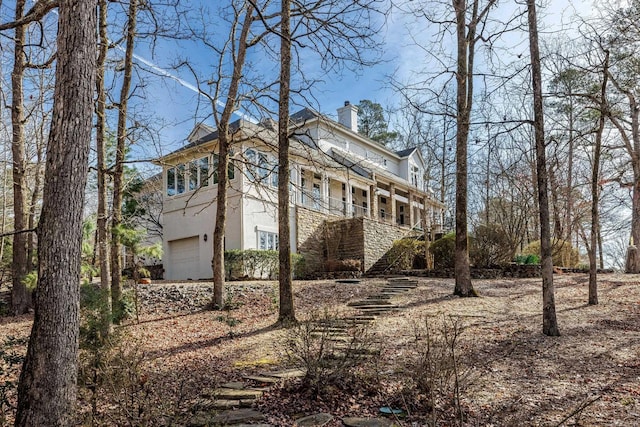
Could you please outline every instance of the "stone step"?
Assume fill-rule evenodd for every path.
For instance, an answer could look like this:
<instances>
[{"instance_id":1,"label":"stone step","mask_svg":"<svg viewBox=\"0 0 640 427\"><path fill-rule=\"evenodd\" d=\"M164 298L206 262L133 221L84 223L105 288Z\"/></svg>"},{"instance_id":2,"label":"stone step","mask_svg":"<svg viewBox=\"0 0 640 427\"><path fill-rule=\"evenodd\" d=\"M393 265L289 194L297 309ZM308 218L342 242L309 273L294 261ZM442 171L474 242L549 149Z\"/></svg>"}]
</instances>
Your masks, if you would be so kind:
<instances>
[{"instance_id":1,"label":"stone step","mask_svg":"<svg viewBox=\"0 0 640 427\"><path fill-rule=\"evenodd\" d=\"M377 295L371 295L366 298L366 299L371 300L383 299L387 299L391 298L387 295L379 294L375 294Z\"/></svg>"},{"instance_id":2,"label":"stone step","mask_svg":"<svg viewBox=\"0 0 640 427\"><path fill-rule=\"evenodd\" d=\"M347 343L349 342L353 339L347 335L332 335L316 334L312 334L311 336L318 339L322 338L323 340L332 342Z\"/></svg>"},{"instance_id":3,"label":"stone step","mask_svg":"<svg viewBox=\"0 0 640 427\"><path fill-rule=\"evenodd\" d=\"M244 379L258 383L263 384L274 384L280 382L281 379L275 377L265 376L245 376Z\"/></svg>"},{"instance_id":4,"label":"stone step","mask_svg":"<svg viewBox=\"0 0 640 427\"><path fill-rule=\"evenodd\" d=\"M416 289L417 287L417 285L407 285L401 284L403 285L397 285L387 284L383 289L387 288L388 289L396 289L409 290Z\"/></svg>"},{"instance_id":5,"label":"stone step","mask_svg":"<svg viewBox=\"0 0 640 427\"><path fill-rule=\"evenodd\" d=\"M264 415L256 410L248 409L234 410L228 410L221 413L213 417L208 421L211 423L206 425L235 425L240 424L244 422L249 423L253 421L260 421L264 419Z\"/></svg>"},{"instance_id":6,"label":"stone step","mask_svg":"<svg viewBox=\"0 0 640 427\"><path fill-rule=\"evenodd\" d=\"M211 402L210 408L216 410L226 410L236 408L244 408L251 407L254 400L245 400L247 399L239 400L222 399L218 399Z\"/></svg>"},{"instance_id":7,"label":"stone step","mask_svg":"<svg viewBox=\"0 0 640 427\"><path fill-rule=\"evenodd\" d=\"M236 389L220 388L215 390L213 394L217 399L222 400L254 400L262 396L263 392L262 390L242 389L240 390Z\"/></svg>"},{"instance_id":8,"label":"stone step","mask_svg":"<svg viewBox=\"0 0 640 427\"><path fill-rule=\"evenodd\" d=\"M364 310L362 311L373 310L386 310L390 311L392 310L396 310L400 308L400 306L393 304L380 305L378 304L371 304L367 305L362 305L357 307L358 310Z\"/></svg>"},{"instance_id":9,"label":"stone step","mask_svg":"<svg viewBox=\"0 0 640 427\"><path fill-rule=\"evenodd\" d=\"M348 329L346 326L340 327L324 327L320 327L312 330L312 332L325 333L343 333Z\"/></svg>"},{"instance_id":10,"label":"stone step","mask_svg":"<svg viewBox=\"0 0 640 427\"><path fill-rule=\"evenodd\" d=\"M403 276L405 277L390 277L386 280L389 282L408 282L406 281L412 282L416 282L417 284L417 280L409 277Z\"/></svg>"},{"instance_id":11,"label":"stone step","mask_svg":"<svg viewBox=\"0 0 640 427\"><path fill-rule=\"evenodd\" d=\"M261 376L273 377L278 379L299 378L305 376L305 371L301 369L289 369L280 371L272 372L264 372L259 375Z\"/></svg>"},{"instance_id":12,"label":"stone step","mask_svg":"<svg viewBox=\"0 0 640 427\"><path fill-rule=\"evenodd\" d=\"M373 305L371 304L384 305L391 305L391 301L390 303L387 299L369 299L365 300L348 302L347 306L355 307Z\"/></svg>"},{"instance_id":13,"label":"stone step","mask_svg":"<svg viewBox=\"0 0 640 427\"><path fill-rule=\"evenodd\" d=\"M375 317L363 315L359 315L361 316L354 316L347 318L345 318L345 321L349 323L358 322L365 322L369 323L374 321Z\"/></svg>"}]
</instances>

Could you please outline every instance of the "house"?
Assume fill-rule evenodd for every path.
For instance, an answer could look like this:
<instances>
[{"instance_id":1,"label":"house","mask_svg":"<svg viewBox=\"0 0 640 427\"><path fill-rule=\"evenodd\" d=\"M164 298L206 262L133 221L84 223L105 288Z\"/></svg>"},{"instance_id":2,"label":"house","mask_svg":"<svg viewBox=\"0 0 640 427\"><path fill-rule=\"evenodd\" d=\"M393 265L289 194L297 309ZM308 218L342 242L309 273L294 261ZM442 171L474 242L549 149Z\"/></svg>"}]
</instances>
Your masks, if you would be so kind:
<instances>
[{"instance_id":1,"label":"house","mask_svg":"<svg viewBox=\"0 0 640 427\"><path fill-rule=\"evenodd\" d=\"M370 271L382 259L394 240L425 229L432 234L441 232L440 220L443 204L433 199L424 182L425 162L417 148L394 151L357 133L357 107L347 102L338 111L337 122L306 107L291 116L291 200L290 219L292 234L290 244L293 252L304 254L307 268L312 271L321 271L327 259L359 259L364 272ZM195 279L211 277L212 239L215 218L217 186L217 131L201 124L189 136L187 145L157 160L163 168L163 260L166 279ZM267 121L257 124L240 119L230 125L233 136L231 163L229 169L228 211L225 238L225 249L278 249L277 200L277 139L275 123Z\"/></svg>"}]
</instances>

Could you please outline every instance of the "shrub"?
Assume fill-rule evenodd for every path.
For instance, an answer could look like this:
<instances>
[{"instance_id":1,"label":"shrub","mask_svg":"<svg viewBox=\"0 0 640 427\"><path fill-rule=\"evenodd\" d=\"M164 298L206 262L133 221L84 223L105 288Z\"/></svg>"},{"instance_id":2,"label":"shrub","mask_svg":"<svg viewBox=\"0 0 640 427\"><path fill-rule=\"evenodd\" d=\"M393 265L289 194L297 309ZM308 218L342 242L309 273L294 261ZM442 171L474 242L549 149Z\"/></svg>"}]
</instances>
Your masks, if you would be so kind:
<instances>
[{"instance_id":1,"label":"shrub","mask_svg":"<svg viewBox=\"0 0 640 427\"><path fill-rule=\"evenodd\" d=\"M540 259L538 255L517 255L514 260L517 264L532 265L539 265L540 263Z\"/></svg>"},{"instance_id":2,"label":"shrub","mask_svg":"<svg viewBox=\"0 0 640 427\"><path fill-rule=\"evenodd\" d=\"M507 234L501 226L497 224L484 224L479 226L474 230L473 239L471 239L470 256L471 264L477 267L489 267L507 264L512 260L514 253L514 249L512 243Z\"/></svg>"},{"instance_id":3,"label":"shrub","mask_svg":"<svg viewBox=\"0 0 640 427\"><path fill-rule=\"evenodd\" d=\"M325 270L329 272L346 271L361 271L361 261L356 259L330 259L325 262Z\"/></svg>"},{"instance_id":4,"label":"shrub","mask_svg":"<svg viewBox=\"0 0 640 427\"><path fill-rule=\"evenodd\" d=\"M455 264L455 233L451 232L430 244L429 251L434 255L434 268L436 269L453 268Z\"/></svg>"},{"instance_id":5,"label":"shrub","mask_svg":"<svg viewBox=\"0 0 640 427\"><path fill-rule=\"evenodd\" d=\"M302 388L314 397L330 395L334 388L344 390L355 386L360 379L357 370L365 366L371 367L371 356L380 353L375 347L374 336L367 326L363 325L345 330L345 335L336 336L337 326L345 325L339 320L338 313L326 310L313 312L308 320L299 323L287 330L283 346L285 358L290 365L300 367L305 370L305 375L302 379Z\"/></svg>"},{"instance_id":6,"label":"shrub","mask_svg":"<svg viewBox=\"0 0 640 427\"><path fill-rule=\"evenodd\" d=\"M457 421L462 425L465 415L463 411L462 397L471 381L472 370L466 367L468 355L463 352L459 342L463 329L458 319L442 315L442 319L425 317L421 322L414 325L414 340L408 347L409 358L406 368L411 374L407 391L410 396L406 401L409 406L407 409L411 412L422 402L427 406L431 413L431 419L429 425L438 425L438 418L442 413L453 412Z\"/></svg>"},{"instance_id":7,"label":"shrub","mask_svg":"<svg viewBox=\"0 0 640 427\"><path fill-rule=\"evenodd\" d=\"M255 278L259 279L268 278L272 279L277 277L279 269L279 256L278 251L270 250L251 250L231 250L225 251L224 260L225 273L228 280L244 278ZM305 260L303 256L299 254L292 254L291 257L293 274L295 278L303 277L306 272Z\"/></svg>"},{"instance_id":8,"label":"shrub","mask_svg":"<svg viewBox=\"0 0 640 427\"><path fill-rule=\"evenodd\" d=\"M405 270L413 268L416 259L424 250L424 242L413 239L401 239L393 242L391 249L386 253L387 260L392 269L397 270Z\"/></svg>"},{"instance_id":9,"label":"shrub","mask_svg":"<svg viewBox=\"0 0 640 427\"><path fill-rule=\"evenodd\" d=\"M573 248L570 242L558 239L552 239L552 258L554 266L571 268L576 266L580 260L578 249ZM540 258L540 241L537 240L526 246L522 252L523 255L534 255Z\"/></svg>"}]
</instances>

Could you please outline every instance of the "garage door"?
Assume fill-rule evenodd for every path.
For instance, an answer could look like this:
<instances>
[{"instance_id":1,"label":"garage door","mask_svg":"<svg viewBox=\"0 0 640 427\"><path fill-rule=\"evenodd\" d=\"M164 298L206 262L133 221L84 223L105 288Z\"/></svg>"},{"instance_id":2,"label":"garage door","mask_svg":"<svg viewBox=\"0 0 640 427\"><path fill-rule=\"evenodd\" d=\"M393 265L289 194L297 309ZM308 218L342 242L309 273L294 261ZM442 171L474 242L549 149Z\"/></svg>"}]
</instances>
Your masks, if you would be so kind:
<instances>
[{"instance_id":1,"label":"garage door","mask_svg":"<svg viewBox=\"0 0 640 427\"><path fill-rule=\"evenodd\" d=\"M195 236L188 238L175 240L169 242L170 261L171 269L170 279L178 280L197 279L200 277L199 270L199 236Z\"/></svg>"}]
</instances>

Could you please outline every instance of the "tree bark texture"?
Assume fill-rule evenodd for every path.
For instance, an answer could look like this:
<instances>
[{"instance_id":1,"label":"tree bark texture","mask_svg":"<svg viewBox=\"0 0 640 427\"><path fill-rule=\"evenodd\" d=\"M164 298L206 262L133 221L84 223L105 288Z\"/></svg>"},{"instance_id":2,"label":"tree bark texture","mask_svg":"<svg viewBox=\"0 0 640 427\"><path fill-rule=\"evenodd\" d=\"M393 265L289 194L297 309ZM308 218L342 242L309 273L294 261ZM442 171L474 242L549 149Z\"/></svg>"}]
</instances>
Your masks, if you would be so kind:
<instances>
[{"instance_id":1,"label":"tree bark texture","mask_svg":"<svg viewBox=\"0 0 640 427\"><path fill-rule=\"evenodd\" d=\"M453 6L456 18L457 48L457 71L456 75L457 89L457 114L456 121L457 125L456 146L456 206L455 221L456 225L455 250L455 285L454 294L464 297L478 296L471 283L468 243L467 206L468 204L468 167L467 163L468 149L468 138L470 126L470 118L473 96L473 59L475 44L475 28L478 6L478 0L474 0L472 18L468 25L466 20L467 8L466 0L453 0Z\"/></svg>"},{"instance_id":2,"label":"tree bark texture","mask_svg":"<svg viewBox=\"0 0 640 427\"><path fill-rule=\"evenodd\" d=\"M95 1L61 0L59 6L57 63L52 120L48 143L42 212L38 227L39 282L35 297L35 316L26 356L20 378L15 426L71 426L76 395L79 328L79 290L83 207L88 165L89 146L91 139L95 67L96 63L96 24Z\"/></svg>"},{"instance_id":3,"label":"tree bark texture","mask_svg":"<svg viewBox=\"0 0 640 427\"><path fill-rule=\"evenodd\" d=\"M278 148L278 215L279 237L279 315L278 322L282 324L292 323L296 321L294 307L292 284L289 205L290 201L289 188L290 177L289 156L289 103L290 91L291 55L290 0L282 0L280 45L281 65L279 81Z\"/></svg>"},{"instance_id":4,"label":"tree bark texture","mask_svg":"<svg viewBox=\"0 0 640 427\"><path fill-rule=\"evenodd\" d=\"M591 223L589 253L589 288L588 305L598 305L597 270L597 259L599 228L599 194L600 164L602 141L602 137L604 130L607 104L606 97L606 91L608 79L609 51L605 51L605 56L603 76L600 98L600 114L597 132L593 149L593 157L591 187L592 198L591 205Z\"/></svg>"},{"instance_id":5,"label":"tree bark texture","mask_svg":"<svg viewBox=\"0 0 640 427\"><path fill-rule=\"evenodd\" d=\"M19 231L28 229L27 190L24 126L24 105L23 82L26 60L24 52L25 34L25 26L17 26L15 30L14 53L14 62L11 76L12 88L12 104L11 109L12 131L12 163L13 185L14 222L14 230ZM28 248L28 235L24 233L18 233L13 236L11 305L13 314L18 315L25 313L32 305L31 295L23 281L29 271ZM17 0L16 6L15 20L21 19L24 12L25 0Z\"/></svg>"},{"instance_id":6,"label":"tree bark texture","mask_svg":"<svg viewBox=\"0 0 640 427\"><path fill-rule=\"evenodd\" d=\"M538 38L535 0L527 0L530 49L532 72L532 80L534 103L534 124L536 155L536 164L538 191L540 226L543 302L543 334L550 336L559 336L560 334L557 323L555 305L552 253L550 233L550 222L548 192L548 175L546 165L546 152L544 132L543 100L542 95L542 79Z\"/></svg>"},{"instance_id":7,"label":"tree bark texture","mask_svg":"<svg viewBox=\"0 0 640 427\"><path fill-rule=\"evenodd\" d=\"M127 135L128 103L132 78L133 58L137 18L138 0L130 0L128 14L128 19L124 65L124 72L118 107L118 115L117 134L115 166L113 172L113 193L111 235L111 292L114 315L118 318L122 316L122 260L121 253L122 247L119 234L122 223L122 208L124 188L124 165Z\"/></svg>"},{"instance_id":8,"label":"tree bark texture","mask_svg":"<svg viewBox=\"0 0 640 427\"><path fill-rule=\"evenodd\" d=\"M107 56L109 42L107 32L107 0L99 0L98 7L99 53L97 61L96 89L97 93L96 108L96 139L98 203L97 208L97 244L100 274L100 286L103 292L102 330L106 333L110 332L112 319L112 305L110 285L110 274L108 226L107 199L106 170L106 143L105 139L106 131L106 93L104 81L105 71L105 63Z\"/></svg>"},{"instance_id":9,"label":"tree bark texture","mask_svg":"<svg viewBox=\"0 0 640 427\"><path fill-rule=\"evenodd\" d=\"M224 108L217 126L218 130L218 159L217 172L218 180L215 224L213 238L213 258L212 263L214 287L214 294L212 304L213 309L222 309L225 279L224 258L224 238L226 225L227 207L228 179L229 153L231 142L231 136L229 132L229 123L237 103L239 87L242 77L242 72L246 57L247 41L251 24L253 20L254 7L247 3L246 13L239 39L237 45L239 50L232 56L235 58L231 80ZM215 102L212 108L216 109L217 105Z\"/></svg>"}]
</instances>

